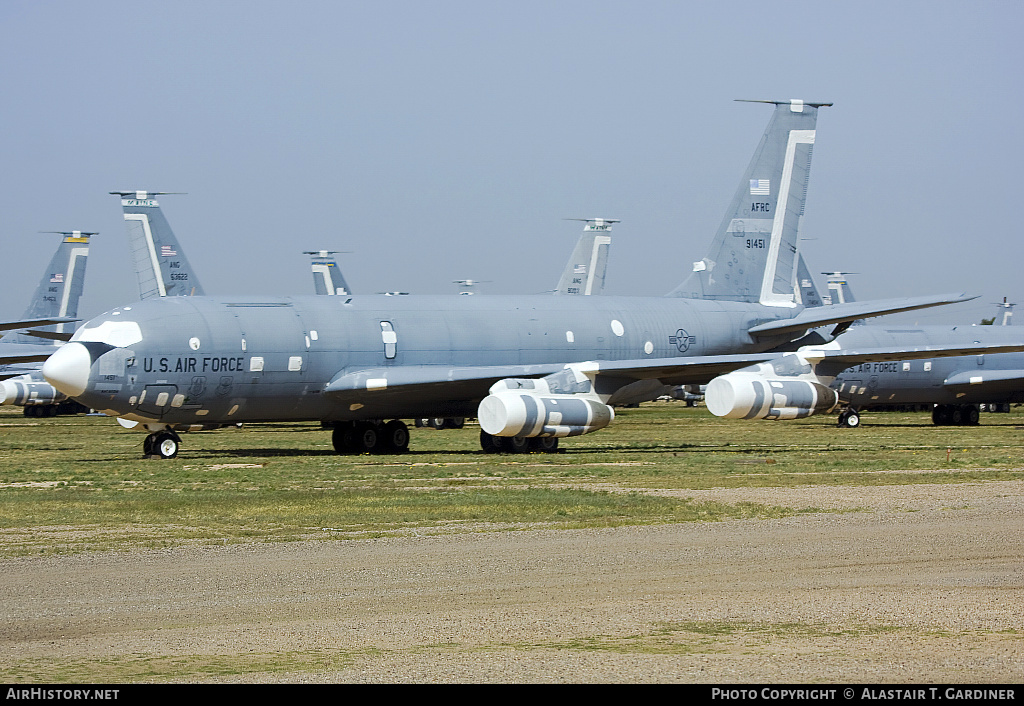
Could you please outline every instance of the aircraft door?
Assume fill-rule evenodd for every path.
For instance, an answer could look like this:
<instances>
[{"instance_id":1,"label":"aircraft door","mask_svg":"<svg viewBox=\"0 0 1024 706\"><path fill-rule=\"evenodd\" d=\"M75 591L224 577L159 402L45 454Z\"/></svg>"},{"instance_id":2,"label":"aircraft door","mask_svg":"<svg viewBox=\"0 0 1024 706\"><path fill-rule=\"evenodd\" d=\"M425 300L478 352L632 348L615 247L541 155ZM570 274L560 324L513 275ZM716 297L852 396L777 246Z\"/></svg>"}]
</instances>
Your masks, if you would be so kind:
<instances>
[{"instance_id":1,"label":"aircraft door","mask_svg":"<svg viewBox=\"0 0 1024 706\"><path fill-rule=\"evenodd\" d=\"M158 385L146 385L140 397L137 408L140 414L148 415L161 416L165 413L175 396L177 391L177 386L173 385L160 384Z\"/></svg>"}]
</instances>

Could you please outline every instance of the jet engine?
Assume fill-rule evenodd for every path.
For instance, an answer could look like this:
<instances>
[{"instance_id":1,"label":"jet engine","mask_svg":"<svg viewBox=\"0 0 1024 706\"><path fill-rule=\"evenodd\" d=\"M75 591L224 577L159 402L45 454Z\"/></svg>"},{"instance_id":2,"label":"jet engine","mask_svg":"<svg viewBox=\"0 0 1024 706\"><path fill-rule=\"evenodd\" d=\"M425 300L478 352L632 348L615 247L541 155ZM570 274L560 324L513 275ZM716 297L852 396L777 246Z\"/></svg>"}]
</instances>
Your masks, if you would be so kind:
<instances>
[{"instance_id":1,"label":"jet engine","mask_svg":"<svg viewBox=\"0 0 1024 706\"><path fill-rule=\"evenodd\" d=\"M706 406L715 416L748 419L790 419L807 417L831 411L839 402L837 393L814 373L812 365L798 355L788 355L778 360L747 367L715 378L708 385L705 394Z\"/></svg>"},{"instance_id":2,"label":"jet engine","mask_svg":"<svg viewBox=\"0 0 1024 706\"><path fill-rule=\"evenodd\" d=\"M592 382L580 371L567 368L561 372L539 379L505 379L494 384L480 404L477 415L482 429L493 436L510 437L561 437L581 435L607 427L614 418L614 410L593 393Z\"/></svg>"},{"instance_id":3,"label":"jet engine","mask_svg":"<svg viewBox=\"0 0 1024 706\"><path fill-rule=\"evenodd\" d=\"M66 400L67 396L57 390L47 382L34 380L24 381L13 379L0 381L0 404L27 406L32 405L44 405L55 404Z\"/></svg>"}]
</instances>

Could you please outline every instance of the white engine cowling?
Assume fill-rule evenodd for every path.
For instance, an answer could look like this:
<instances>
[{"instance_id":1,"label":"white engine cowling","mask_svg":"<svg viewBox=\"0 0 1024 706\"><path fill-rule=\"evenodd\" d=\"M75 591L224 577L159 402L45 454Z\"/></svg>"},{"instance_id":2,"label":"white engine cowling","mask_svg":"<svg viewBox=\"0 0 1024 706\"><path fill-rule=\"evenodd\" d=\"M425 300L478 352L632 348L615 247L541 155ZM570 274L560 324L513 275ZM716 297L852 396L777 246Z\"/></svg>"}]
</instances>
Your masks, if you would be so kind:
<instances>
[{"instance_id":1,"label":"white engine cowling","mask_svg":"<svg viewBox=\"0 0 1024 706\"><path fill-rule=\"evenodd\" d=\"M29 381L25 382L14 379L0 381L0 404L27 406L32 405L45 405L58 403L66 400L67 396L57 390L51 385L44 381Z\"/></svg>"},{"instance_id":2,"label":"white engine cowling","mask_svg":"<svg viewBox=\"0 0 1024 706\"><path fill-rule=\"evenodd\" d=\"M491 394L479 403L478 418L482 429L493 436L510 437L561 437L581 435L607 427L615 417L613 409L597 400L570 394L551 394L541 395L530 392L499 391Z\"/></svg>"},{"instance_id":3,"label":"white engine cowling","mask_svg":"<svg viewBox=\"0 0 1024 706\"><path fill-rule=\"evenodd\" d=\"M705 390L705 402L709 411L720 417L748 419L788 419L801 418L829 412L838 404L838 395L826 385L813 380L801 379L771 378L752 372L739 371L714 378Z\"/></svg>"}]
</instances>

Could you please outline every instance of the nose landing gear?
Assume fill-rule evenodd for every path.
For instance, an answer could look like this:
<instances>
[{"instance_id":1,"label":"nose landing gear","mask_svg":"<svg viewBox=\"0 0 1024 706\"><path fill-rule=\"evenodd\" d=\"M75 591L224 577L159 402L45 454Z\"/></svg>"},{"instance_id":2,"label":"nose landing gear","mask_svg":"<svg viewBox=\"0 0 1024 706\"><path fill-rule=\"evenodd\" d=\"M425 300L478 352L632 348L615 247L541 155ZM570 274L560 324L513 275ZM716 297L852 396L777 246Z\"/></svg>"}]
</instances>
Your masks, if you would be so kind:
<instances>
[{"instance_id":1,"label":"nose landing gear","mask_svg":"<svg viewBox=\"0 0 1024 706\"><path fill-rule=\"evenodd\" d=\"M151 459L168 459L176 457L181 443L180 437L175 432L165 429L149 434L144 441L144 458Z\"/></svg>"}]
</instances>

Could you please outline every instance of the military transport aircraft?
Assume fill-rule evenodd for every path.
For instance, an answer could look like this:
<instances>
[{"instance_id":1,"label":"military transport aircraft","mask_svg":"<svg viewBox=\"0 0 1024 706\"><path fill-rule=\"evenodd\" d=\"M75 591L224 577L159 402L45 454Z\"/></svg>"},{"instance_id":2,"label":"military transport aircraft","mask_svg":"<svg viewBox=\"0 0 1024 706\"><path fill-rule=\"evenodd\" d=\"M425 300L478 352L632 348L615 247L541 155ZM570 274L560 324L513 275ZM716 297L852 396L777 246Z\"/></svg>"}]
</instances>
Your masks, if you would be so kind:
<instances>
[{"instance_id":1,"label":"military transport aircraft","mask_svg":"<svg viewBox=\"0 0 1024 706\"><path fill-rule=\"evenodd\" d=\"M852 367L844 367L838 358L815 363L818 350L813 346L796 352L797 357L755 365L721 376L710 384L705 397L709 411L719 416L752 419L787 419L777 401L778 383L797 384L801 381L830 388L836 397L821 391L822 404L808 407L795 417L811 416L840 408L838 427L859 427L862 408L916 405L933 405L932 418L935 425L971 425L979 423L980 404L1001 405L1024 402L1024 352L901 360L865 360ZM994 345L1010 345L1023 339L1011 326L935 325L931 326L862 324L842 333L825 347L852 350L877 349L908 344L919 348ZM855 300L845 272L826 273L832 302L847 303ZM826 408L825 399L834 401L831 408Z\"/></svg>"},{"instance_id":2,"label":"military transport aircraft","mask_svg":"<svg viewBox=\"0 0 1024 706\"><path fill-rule=\"evenodd\" d=\"M177 297L157 299L115 309L89 321L43 365L47 380L84 404L147 428L144 455L168 458L179 453L178 431L197 425L254 421L315 420L333 423L333 441L337 452L405 451L410 435L403 419L421 417L478 416L484 451L555 450L560 437L589 433L607 426L615 416L611 405L650 399L667 385L704 383L716 375L780 355L771 350L823 325L965 300L960 294L806 308L796 302L794 290L799 222L803 211L817 112L825 103L773 100L773 115L707 255L693 265L692 275L666 297L438 296ZM899 359L937 352L903 348L862 352L854 363L884 355ZM971 345L969 352L985 352L992 347ZM822 356L842 356L841 349Z\"/></svg>"},{"instance_id":3,"label":"military transport aircraft","mask_svg":"<svg viewBox=\"0 0 1024 706\"><path fill-rule=\"evenodd\" d=\"M78 411L79 405L75 404L60 406L67 398L42 378L41 363L56 350L56 346L70 339L72 323L77 315L79 300L83 290L90 239L96 232L70 231L55 233L63 237L46 269L24 315L27 320L0 325L0 329L14 331L5 336L0 347L0 362L9 363L0 367L0 404L24 406L26 416L53 416L60 411ZM41 328L28 329L27 324Z\"/></svg>"}]
</instances>

